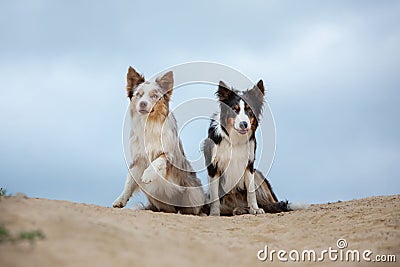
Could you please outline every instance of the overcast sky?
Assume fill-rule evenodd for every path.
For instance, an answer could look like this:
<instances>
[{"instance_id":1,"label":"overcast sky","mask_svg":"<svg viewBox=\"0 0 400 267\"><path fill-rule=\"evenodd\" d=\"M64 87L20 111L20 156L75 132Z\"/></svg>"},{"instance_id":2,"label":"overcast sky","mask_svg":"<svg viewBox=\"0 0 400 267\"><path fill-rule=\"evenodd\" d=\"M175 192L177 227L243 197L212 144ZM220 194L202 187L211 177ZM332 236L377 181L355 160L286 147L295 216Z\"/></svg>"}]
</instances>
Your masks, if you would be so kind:
<instances>
[{"instance_id":1,"label":"overcast sky","mask_svg":"<svg viewBox=\"0 0 400 267\"><path fill-rule=\"evenodd\" d=\"M221 63L237 69L254 81L262 78L268 87L267 99L275 119L277 143L276 157L269 178L279 198L314 203L400 193L400 128L399 124L400 74L400 1L250 1L234 4L230 1L159 1L70 1L30 0L30 1L0 1L0 148L0 185L12 193L23 192L29 196L68 200L110 206L122 189L127 171L123 156L122 128L127 102L125 95L125 77L128 66L132 65L148 77L172 65L193 61L208 61ZM185 148L193 141L187 133L183 141Z\"/></svg>"}]
</instances>

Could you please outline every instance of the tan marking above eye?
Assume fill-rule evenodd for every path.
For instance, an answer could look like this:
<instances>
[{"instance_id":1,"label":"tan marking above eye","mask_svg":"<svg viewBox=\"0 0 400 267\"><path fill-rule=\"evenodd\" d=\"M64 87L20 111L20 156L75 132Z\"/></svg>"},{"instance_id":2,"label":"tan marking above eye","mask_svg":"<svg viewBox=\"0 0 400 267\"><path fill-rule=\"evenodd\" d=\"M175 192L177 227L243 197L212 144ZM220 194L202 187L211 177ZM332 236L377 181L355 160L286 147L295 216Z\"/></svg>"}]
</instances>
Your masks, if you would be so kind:
<instances>
[{"instance_id":1,"label":"tan marking above eye","mask_svg":"<svg viewBox=\"0 0 400 267\"><path fill-rule=\"evenodd\" d=\"M250 107L247 103L245 106L246 109L249 109Z\"/></svg>"},{"instance_id":2,"label":"tan marking above eye","mask_svg":"<svg viewBox=\"0 0 400 267\"><path fill-rule=\"evenodd\" d=\"M156 90L152 90L154 91L151 91L149 95L150 95L150 97L154 98L158 98L159 96L158 92Z\"/></svg>"},{"instance_id":3,"label":"tan marking above eye","mask_svg":"<svg viewBox=\"0 0 400 267\"><path fill-rule=\"evenodd\" d=\"M234 107L235 110L239 110L239 106L236 104Z\"/></svg>"}]
</instances>

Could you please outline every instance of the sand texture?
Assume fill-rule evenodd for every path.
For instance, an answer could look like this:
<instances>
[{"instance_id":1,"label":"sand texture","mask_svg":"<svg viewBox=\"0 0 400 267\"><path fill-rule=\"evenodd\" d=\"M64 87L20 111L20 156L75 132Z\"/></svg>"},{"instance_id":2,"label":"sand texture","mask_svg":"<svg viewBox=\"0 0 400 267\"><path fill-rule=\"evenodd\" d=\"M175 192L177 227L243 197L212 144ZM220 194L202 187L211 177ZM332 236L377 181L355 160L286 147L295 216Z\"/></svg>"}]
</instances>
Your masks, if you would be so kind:
<instances>
[{"instance_id":1,"label":"sand texture","mask_svg":"<svg viewBox=\"0 0 400 267\"><path fill-rule=\"evenodd\" d=\"M312 205L308 209L278 214L246 215L231 217L202 217L128 209L118 209L53 200L19 197L2 197L0 203L0 223L14 235L22 231L42 230L46 237L32 245L25 241L0 243L0 266L75 266L187 266L191 267L220 266L329 266L398 266L400 259L400 195L375 197L336 203ZM375 254L394 254L398 263L334 262L327 259L323 262L308 262L304 263L282 262L278 260L261 262L257 257L257 252L267 245L269 249L299 250L312 249L319 251L330 247L337 249L336 243L339 238L345 238L348 244L347 249L370 250Z\"/></svg>"}]
</instances>

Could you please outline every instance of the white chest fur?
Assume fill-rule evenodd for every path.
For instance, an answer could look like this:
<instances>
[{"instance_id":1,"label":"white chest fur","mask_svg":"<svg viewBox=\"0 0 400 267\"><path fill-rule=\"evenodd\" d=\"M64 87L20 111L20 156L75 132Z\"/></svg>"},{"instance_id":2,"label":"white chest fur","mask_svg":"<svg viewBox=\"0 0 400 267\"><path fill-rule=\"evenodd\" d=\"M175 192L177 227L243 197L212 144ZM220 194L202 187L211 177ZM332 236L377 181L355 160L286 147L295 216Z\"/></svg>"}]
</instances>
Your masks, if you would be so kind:
<instances>
[{"instance_id":1,"label":"white chest fur","mask_svg":"<svg viewBox=\"0 0 400 267\"><path fill-rule=\"evenodd\" d=\"M219 170L222 172L223 180L222 186L225 192L229 192L231 190L235 187L240 187L238 188L244 189L244 174L249 162L254 160L254 141L249 141L247 136L239 136L235 133L231 134L229 140L228 138L224 138L219 145L214 147L214 158L213 163L217 165Z\"/></svg>"},{"instance_id":2,"label":"white chest fur","mask_svg":"<svg viewBox=\"0 0 400 267\"><path fill-rule=\"evenodd\" d=\"M141 118L137 119L132 119L132 124L136 126L131 130L130 139L130 151L132 160L140 159L144 160L148 164L158 155L163 151L162 141L161 143L162 127L157 124L152 124L147 121L147 122Z\"/></svg>"}]
</instances>

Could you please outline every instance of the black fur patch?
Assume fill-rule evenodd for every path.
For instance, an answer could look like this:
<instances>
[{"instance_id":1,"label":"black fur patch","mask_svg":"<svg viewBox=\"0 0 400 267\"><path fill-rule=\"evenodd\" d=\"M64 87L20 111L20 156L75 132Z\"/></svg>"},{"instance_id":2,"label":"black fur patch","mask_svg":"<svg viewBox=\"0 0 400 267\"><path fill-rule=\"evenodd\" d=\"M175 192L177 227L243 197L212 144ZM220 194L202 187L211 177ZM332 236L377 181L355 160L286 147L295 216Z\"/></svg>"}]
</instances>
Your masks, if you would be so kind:
<instances>
[{"instance_id":1,"label":"black fur patch","mask_svg":"<svg viewBox=\"0 0 400 267\"><path fill-rule=\"evenodd\" d=\"M129 90L131 91L128 91L128 98L131 100L133 96L133 90Z\"/></svg>"},{"instance_id":2,"label":"black fur patch","mask_svg":"<svg viewBox=\"0 0 400 267\"><path fill-rule=\"evenodd\" d=\"M288 201L280 201L275 203L270 203L262 205L260 205L264 210L267 213L274 213L287 212L292 210L289 208Z\"/></svg>"},{"instance_id":3,"label":"black fur patch","mask_svg":"<svg viewBox=\"0 0 400 267\"><path fill-rule=\"evenodd\" d=\"M253 174L255 169L254 168L254 160L251 161L250 160L247 167L251 174Z\"/></svg>"},{"instance_id":4,"label":"black fur patch","mask_svg":"<svg viewBox=\"0 0 400 267\"><path fill-rule=\"evenodd\" d=\"M254 113L255 117L259 119L262 113L263 108L264 104L264 87L262 81L263 80L260 80L257 85L255 85L252 89L244 91L242 97L244 101L248 104L250 108L252 113Z\"/></svg>"},{"instance_id":5,"label":"black fur patch","mask_svg":"<svg viewBox=\"0 0 400 267\"><path fill-rule=\"evenodd\" d=\"M218 172L218 166L217 164L215 165L211 163L207 166L208 175L211 177L215 177Z\"/></svg>"},{"instance_id":6,"label":"black fur patch","mask_svg":"<svg viewBox=\"0 0 400 267\"><path fill-rule=\"evenodd\" d=\"M208 130L208 138L212 140L216 145L220 144L222 140L222 136L218 134L216 126L212 121Z\"/></svg>"},{"instance_id":7,"label":"black fur patch","mask_svg":"<svg viewBox=\"0 0 400 267\"><path fill-rule=\"evenodd\" d=\"M266 177L265 177L261 174L264 178L264 182L266 183L268 188L271 193L274 200L278 202L278 199L275 194L270 183ZM260 173L262 172L257 171Z\"/></svg>"},{"instance_id":8,"label":"black fur patch","mask_svg":"<svg viewBox=\"0 0 400 267\"><path fill-rule=\"evenodd\" d=\"M239 92L235 90L236 91L232 91L232 93L229 98L221 100L220 98L220 119L221 127L228 136L227 130L226 132L227 125L227 121L229 118L233 118L237 116L237 111L234 110L234 106L238 104L240 104L239 103L241 99L239 95Z\"/></svg>"}]
</instances>

